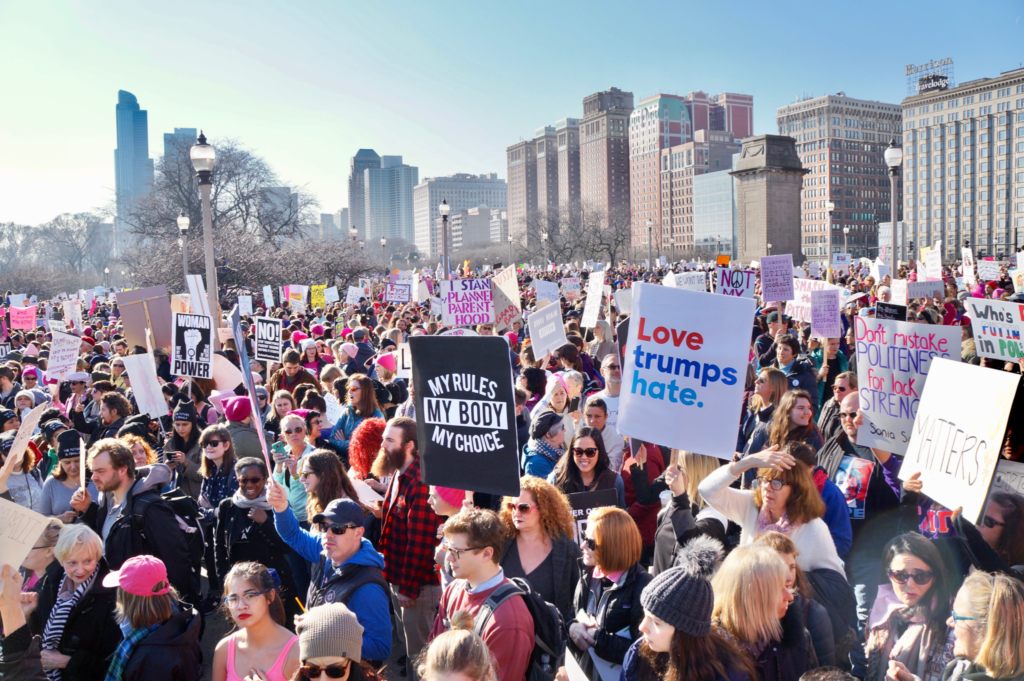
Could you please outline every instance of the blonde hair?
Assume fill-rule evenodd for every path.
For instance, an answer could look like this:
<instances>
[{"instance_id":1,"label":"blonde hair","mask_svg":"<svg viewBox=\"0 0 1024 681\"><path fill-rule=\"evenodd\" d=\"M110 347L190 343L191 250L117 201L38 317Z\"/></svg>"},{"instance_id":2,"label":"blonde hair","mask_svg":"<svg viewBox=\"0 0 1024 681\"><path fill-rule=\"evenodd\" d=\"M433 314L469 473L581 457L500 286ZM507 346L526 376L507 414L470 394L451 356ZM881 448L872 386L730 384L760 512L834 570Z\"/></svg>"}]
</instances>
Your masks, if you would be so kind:
<instances>
[{"instance_id":1,"label":"blonde hair","mask_svg":"<svg viewBox=\"0 0 1024 681\"><path fill-rule=\"evenodd\" d=\"M782 628L777 612L778 603L788 575L788 569L785 563L774 549L765 544L747 544L735 548L726 559L712 581L715 598L712 618L714 622L725 629L743 644L755 643L781 639Z\"/></svg>"},{"instance_id":2,"label":"blonde hair","mask_svg":"<svg viewBox=\"0 0 1024 681\"><path fill-rule=\"evenodd\" d=\"M287 427L286 424L292 422L296 421L301 424L304 430L306 429L305 419L297 414L289 412L280 419L280 427L282 431Z\"/></svg>"},{"instance_id":3,"label":"blonde hair","mask_svg":"<svg viewBox=\"0 0 1024 681\"><path fill-rule=\"evenodd\" d=\"M687 474L687 494L691 504L695 504L701 509L706 507L707 503L699 493L698 486L706 477L719 468L721 462L716 458L707 456L683 450L673 450L673 457L678 468Z\"/></svg>"},{"instance_id":4,"label":"blonde hair","mask_svg":"<svg viewBox=\"0 0 1024 681\"><path fill-rule=\"evenodd\" d=\"M1024 586L1016 580L1001 574L994 574L978 571L968 577L961 587L968 600L969 616L974 617L976 621L964 623L975 628L983 638L975 662L985 668L990 677L1001 679L1019 677L1024 671Z\"/></svg>"},{"instance_id":5,"label":"blonde hair","mask_svg":"<svg viewBox=\"0 0 1024 681\"><path fill-rule=\"evenodd\" d=\"M422 651L417 666L417 675L426 681L433 681L447 675L463 674L473 681L492 681L497 677L491 655L482 638L473 632L474 618L467 610L460 610L453 614L450 621L452 629L439 635Z\"/></svg>"},{"instance_id":6,"label":"blonde hair","mask_svg":"<svg viewBox=\"0 0 1024 681\"><path fill-rule=\"evenodd\" d=\"M88 526L83 524L68 524L61 529L54 548L54 556L58 562L63 563L74 555L85 553L95 560L99 560L103 553L103 542L99 535Z\"/></svg>"}]
</instances>

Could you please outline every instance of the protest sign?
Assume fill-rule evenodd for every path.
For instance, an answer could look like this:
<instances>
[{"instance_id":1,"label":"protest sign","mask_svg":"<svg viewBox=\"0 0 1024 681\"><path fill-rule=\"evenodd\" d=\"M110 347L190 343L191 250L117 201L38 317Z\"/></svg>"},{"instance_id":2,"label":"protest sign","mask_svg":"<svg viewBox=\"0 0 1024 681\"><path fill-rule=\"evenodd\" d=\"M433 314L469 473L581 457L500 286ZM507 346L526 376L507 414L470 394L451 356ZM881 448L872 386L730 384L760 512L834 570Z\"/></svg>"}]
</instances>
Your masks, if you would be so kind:
<instances>
[{"instance_id":1,"label":"protest sign","mask_svg":"<svg viewBox=\"0 0 1024 681\"><path fill-rule=\"evenodd\" d=\"M361 298L365 296L363 289L353 286L349 286L347 290L346 301L346 305L358 305Z\"/></svg>"},{"instance_id":2,"label":"protest sign","mask_svg":"<svg viewBox=\"0 0 1024 681\"><path fill-rule=\"evenodd\" d=\"M924 494L950 509L962 507L964 518L977 525L981 519L989 489L999 461L1015 395L1020 384L1019 376L1006 372L991 370L960 362L957 352L955 358L948 361L937 359L932 363L929 380L922 394L899 476L904 481L919 472Z\"/></svg>"},{"instance_id":3,"label":"protest sign","mask_svg":"<svg viewBox=\"0 0 1024 681\"><path fill-rule=\"evenodd\" d=\"M974 270L975 263L972 251L970 247L964 247L961 249L962 267L962 271L966 284L972 287L976 285L977 281Z\"/></svg>"},{"instance_id":4,"label":"protest sign","mask_svg":"<svg viewBox=\"0 0 1024 681\"><path fill-rule=\"evenodd\" d=\"M81 300L73 299L62 300L62 309L66 328L69 323L79 335L83 329Z\"/></svg>"},{"instance_id":5,"label":"protest sign","mask_svg":"<svg viewBox=\"0 0 1024 681\"><path fill-rule=\"evenodd\" d=\"M820 264L816 261L810 261L808 264L808 274L810 277L817 278L820 273Z\"/></svg>"},{"instance_id":6,"label":"protest sign","mask_svg":"<svg viewBox=\"0 0 1024 681\"><path fill-rule=\"evenodd\" d=\"M442 311L442 303L441 299L433 296L430 300L430 316L435 317L440 316Z\"/></svg>"},{"instance_id":7,"label":"protest sign","mask_svg":"<svg viewBox=\"0 0 1024 681\"><path fill-rule=\"evenodd\" d=\"M493 279L491 281L491 292L493 300L495 319L495 331L500 332L510 328L513 322L517 320L522 320L522 317L519 306L508 298L504 290L495 283Z\"/></svg>"},{"instance_id":8,"label":"protest sign","mask_svg":"<svg viewBox=\"0 0 1024 681\"><path fill-rule=\"evenodd\" d=\"M258 317L254 319L255 343L254 358L258 361L273 363L280 363L282 355L282 322L276 318Z\"/></svg>"},{"instance_id":9,"label":"protest sign","mask_svg":"<svg viewBox=\"0 0 1024 681\"><path fill-rule=\"evenodd\" d=\"M999 265L995 261L989 260L981 260L977 262L978 275L982 281L998 280L1000 277Z\"/></svg>"},{"instance_id":10,"label":"protest sign","mask_svg":"<svg viewBox=\"0 0 1024 681\"><path fill-rule=\"evenodd\" d=\"M396 366L396 375L398 378L409 379L412 377L412 363L410 347L408 343L399 343L395 354Z\"/></svg>"},{"instance_id":11,"label":"protest sign","mask_svg":"<svg viewBox=\"0 0 1024 681\"><path fill-rule=\"evenodd\" d=\"M266 309L270 310L269 309L274 306L274 301L272 287L268 285L263 287L263 296Z\"/></svg>"},{"instance_id":12,"label":"protest sign","mask_svg":"<svg viewBox=\"0 0 1024 681\"><path fill-rule=\"evenodd\" d=\"M865 423L857 431L857 445L873 447L901 455L905 453L919 406L935 358L960 358L960 331L959 327L922 325L914 323L874 319L857 316L854 322L860 407Z\"/></svg>"},{"instance_id":13,"label":"protest sign","mask_svg":"<svg viewBox=\"0 0 1024 681\"><path fill-rule=\"evenodd\" d=\"M842 324L840 318L840 292L835 289L811 291L811 321L812 335L821 338L839 338L843 335Z\"/></svg>"},{"instance_id":14,"label":"protest sign","mask_svg":"<svg viewBox=\"0 0 1024 681\"><path fill-rule=\"evenodd\" d=\"M2 359L12 352L12 344L9 342L0 342L0 359Z\"/></svg>"},{"instance_id":15,"label":"protest sign","mask_svg":"<svg viewBox=\"0 0 1024 681\"><path fill-rule=\"evenodd\" d=\"M573 540L582 546L586 535L587 521L591 512L599 508L608 507L614 507L618 504L616 492L613 488L604 490L584 492L567 495L571 510L573 522Z\"/></svg>"},{"instance_id":16,"label":"protest sign","mask_svg":"<svg viewBox=\"0 0 1024 681\"><path fill-rule=\"evenodd\" d=\"M249 360L246 349L245 334L241 326L241 318L238 307L236 305L228 314L228 326L232 329L238 353L240 366L249 367ZM252 372L246 370L241 378L250 401L251 414L260 415L260 407ZM268 467L273 466L269 453L269 449L262 419L257 418L252 425L258 436L263 454ZM222 356L216 355L214 360L226 360ZM218 371L216 363L213 370ZM229 361L229 366L236 368Z\"/></svg>"},{"instance_id":17,"label":"protest sign","mask_svg":"<svg viewBox=\"0 0 1024 681\"><path fill-rule=\"evenodd\" d=\"M534 287L536 291L536 299L545 299L554 302L559 302L559 288L557 283L538 279L534 279Z\"/></svg>"},{"instance_id":18,"label":"protest sign","mask_svg":"<svg viewBox=\"0 0 1024 681\"><path fill-rule=\"evenodd\" d=\"M794 283L792 254L784 254L775 256L767 256L760 259L762 297L765 302L772 302L789 301L794 299ZM817 276L816 272L811 276Z\"/></svg>"},{"instance_id":19,"label":"protest sign","mask_svg":"<svg viewBox=\"0 0 1024 681\"><path fill-rule=\"evenodd\" d=\"M851 255L847 253L832 253L832 269L842 271L849 271L852 260Z\"/></svg>"},{"instance_id":20,"label":"protest sign","mask_svg":"<svg viewBox=\"0 0 1024 681\"><path fill-rule=\"evenodd\" d=\"M172 343L172 316L169 297L165 286L160 285L141 289L120 292L116 295L126 339L130 348L134 346L147 347L146 336L146 328L150 329L154 347L170 347ZM193 306L197 305L197 299L193 294L192 300ZM206 299L203 295L200 299L205 306Z\"/></svg>"},{"instance_id":21,"label":"protest sign","mask_svg":"<svg viewBox=\"0 0 1024 681\"><path fill-rule=\"evenodd\" d=\"M521 311L521 306L520 295L518 287L515 265L513 264L498 273L492 278L492 282L503 291L507 298L516 306L517 310Z\"/></svg>"},{"instance_id":22,"label":"protest sign","mask_svg":"<svg viewBox=\"0 0 1024 681\"><path fill-rule=\"evenodd\" d=\"M1018 358L1024 356L1024 345L1021 338L1024 333L1024 305L989 299L967 298L965 302L975 341L976 350L979 357L991 358L1014 362Z\"/></svg>"},{"instance_id":23,"label":"protest sign","mask_svg":"<svg viewBox=\"0 0 1024 681\"><path fill-rule=\"evenodd\" d=\"M941 250L933 248L924 257L926 276L926 281L941 281L942 275L942 255Z\"/></svg>"},{"instance_id":24,"label":"protest sign","mask_svg":"<svg viewBox=\"0 0 1024 681\"><path fill-rule=\"evenodd\" d=\"M581 286L579 278L563 278L561 281L561 286L562 292L567 301L573 302L579 299L581 295Z\"/></svg>"},{"instance_id":25,"label":"protest sign","mask_svg":"<svg viewBox=\"0 0 1024 681\"><path fill-rule=\"evenodd\" d=\"M238 305L241 316L252 316L253 312L253 304L251 295L240 295L238 298Z\"/></svg>"},{"instance_id":26,"label":"protest sign","mask_svg":"<svg viewBox=\"0 0 1024 681\"><path fill-rule=\"evenodd\" d=\"M511 364L507 342L499 337L414 336L408 339L412 354L413 379L422 479L425 484L499 495L519 496L519 463Z\"/></svg>"},{"instance_id":27,"label":"protest sign","mask_svg":"<svg viewBox=\"0 0 1024 681\"><path fill-rule=\"evenodd\" d=\"M839 287L820 280L804 279L793 279L794 297L786 306L785 311L792 319L808 323L812 322L812 306L811 295L812 291L835 290L841 290ZM766 297L766 301L771 300Z\"/></svg>"},{"instance_id":28,"label":"protest sign","mask_svg":"<svg viewBox=\"0 0 1024 681\"><path fill-rule=\"evenodd\" d=\"M470 329L460 328L451 329L438 335L445 336L480 336L476 332Z\"/></svg>"},{"instance_id":29,"label":"protest sign","mask_svg":"<svg viewBox=\"0 0 1024 681\"><path fill-rule=\"evenodd\" d=\"M12 294L9 298L9 305L19 307L24 307L29 297L25 294Z\"/></svg>"},{"instance_id":30,"label":"protest sign","mask_svg":"<svg viewBox=\"0 0 1024 681\"><path fill-rule=\"evenodd\" d=\"M9 310L11 325L11 329L21 329L30 330L36 328L36 314L37 306L33 305L28 307L19 307L11 306Z\"/></svg>"},{"instance_id":31,"label":"protest sign","mask_svg":"<svg viewBox=\"0 0 1024 681\"><path fill-rule=\"evenodd\" d=\"M200 274L187 275L186 280L195 313L210 316L209 305L203 280Z\"/></svg>"},{"instance_id":32,"label":"protest sign","mask_svg":"<svg viewBox=\"0 0 1024 681\"><path fill-rule=\"evenodd\" d=\"M401 284L387 283L385 286L385 302L407 303L411 301L411 284Z\"/></svg>"},{"instance_id":33,"label":"protest sign","mask_svg":"<svg viewBox=\"0 0 1024 681\"><path fill-rule=\"evenodd\" d=\"M233 334L231 329L227 327L217 327L217 336L222 346L229 340L233 339Z\"/></svg>"},{"instance_id":34,"label":"protest sign","mask_svg":"<svg viewBox=\"0 0 1024 681\"><path fill-rule=\"evenodd\" d=\"M441 281L440 296L442 300L442 323L446 326L473 326L481 324L492 324L495 320L495 313L491 282L487 279L458 279Z\"/></svg>"},{"instance_id":35,"label":"protest sign","mask_svg":"<svg viewBox=\"0 0 1024 681\"><path fill-rule=\"evenodd\" d=\"M79 337L54 330L53 335L47 369L47 377L62 380L67 375L76 371L79 350L82 342Z\"/></svg>"},{"instance_id":36,"label":"protest sign","mask_svg":"<svg viewBox=\"0 0 1024 681\"><path fill-rule=\"evenodd\" d=\"M703 271L697 271L695 272L686 272L668 276L675 276L675 287L702 292L707 292L707 274Z\"/></svg>"},{"instance_id":37,"label":"protest sign","mask_svg":"<svg viewBox=\"0 0 1024 681\"><path fill-rule=\"evenodd\" d=\"M45 402L30 410L23 418L8 454L4 466L16 469L21 467L27 447L44 411L52 405Z\"/></svg>"},{"instance_id":38,"label":"protest sign","mask_svg":"<svg viewBox=\"0 0 1024 681\"><path fill-rule=\"evenodd\" d=\"M633 292L631 288L625 288L614 291L614 298L617 309L622 314L630 314L632 306L632 298Z\"/></svg>"},{"instance_id":39,"label":"protest sign","mask_svg":"<svg viewBox=\"0 0 1024 681\"><path fill-rule=\"evenodd\" d=\"M318 308L322 310L326 305L324 292L327 287L324 285L314 285L310 287L310 307L314 309Z\"/></svg>"},{"instance_id":40,"label":"protest sign","mask_svg":"<svg viewBox=\"0 0 1024 681\"><path fill-rule=\"evenodd\" d=\"M730 255L718 255L716 259L716 264L719 266L728 266L730 262Z\"/></svg>"},{"instance_id":41,"label":"protest sign","mask_svg":"<svg viewBox=\"0 0 1024 681\"><path fill-rule=\"evenodd\" d=\"M944 299L944 283L940 280L938 281L919 281L907 283L907 295L910 300L921 298L935 298Z\"/></svg>"},{"instance_id":42,"label":"protest sign","mask_svg":"<svg viewBox=\"0 0 1024 681\"><path fill-rule=\"evenodd\" d=\"M359 278L359 286L363 291L364 297L371 297L373 288L372 279L366 278Z\"/></svg>"},{"instance_id":43,"label":"protest sign","mask_svg":"<svg viewBox=\"0 0 1024 681\"><path fill-rule=\"evenodd\" d=\"M622 374L623 382L617 428L622 435L673 448L683 449L730 459L735 453L735 433L709 424L734 422L741 407L749 345L749 331L754 315L754 301L748 298L736 298L639 283L634 288L633 308Z\"/></svg>"},{"instance_id":44,"label":"protest sign","mask_svg":"<svg viewBox=\"0 0 1024 681\"><path fill-rule=\"evenodd\" d=\"M877 260L871 264L870 273L877 283L881 283L884 278L890 274L890 269L888 265L878 260Z\"/></svg>"},{"instance_id":45,"label":"protest sign","mask_svg":"<svg viewBox=\"0 0 1024 681\"><path fill-rule=\"evenodd\" d=\"M324 298L326 303L334 303L340 300L338 286L332 286L324 289Z\"/></svg>"},{"instance_id":46,"label":"protest sign","mask_svg":"<svg viewBox=\"0 0 1024 681\"><path fill-rule=\"evenodd\" d=\"M891 302L905 306L909 304L908 295L908 281L904 279L896 279L891 281L891 286L890 286L892 293L891 298Z\"/></svg>"},{"instance_id":47,"label":"protest sign","mask_svg":"<svg viewBox=\"0 0 1024 681\"><path fill-rule=\"evenodd\" d=\"M6 499L0 499L0 537L4 537L0 544L0 565L10 565L15 570L21 565L35 545L50 519L43 515ZM0 583L0 593L3 593L3 583Z\"/></svg>"},{"instance_id":48,"label":"protest sign","mask_svg":"<svg viewBox=\"0 0 1024 681\"><path fill-rule=\"evenodd\" d=\"M65 322L63 320L51 319L49 321L50 326L50 330L54 332L59 332L66 333L67 330Z\"/></svg>"},{"instance_id":49,"label":"protest sign","mask_svg":"<svg viewBox=\"0 0 1024 681\"><path fill-rule=\"evenodd\" d=\"M794 267L792 274L794 279L806 279L807 275L802 268ZM766 302L772 302L771 300Z\"/></svg>"},{"instance_id":50,"label":"protest sign","mask_svg":"<svg viewBox=\"0 0 1024 681\"><path fill-rule=\"evenodd\" d=\"M596 325L601 307L606 272L591 272L587 286L587 298L580 324L580 328L592 328Z\"/></svg>"},{"instance_id":51,"label":"protest sign","mask_svg":"<svg viewBox=\"0 0 1024 681\"><path fill-rule=\"evenodd\" d=\"M286 300L294 311L299 312L304 312L306 308L306 294L309 287L302 285L291 285L285 287Z\"/></svg>"},{"instance_id":52,"label":"protest sign","mask_svg":"<svg viewBox=\"0 0 1024 681\"><path fill-rule=\"evenodd\" d=\"M876 304L876 310L875 319L907 322L907 306L879 301Z\"/></svg>"},{"instance_id":53,"label":"protest sign","mask_svg":"<svg viewBox=\"0 0 1024 681\"><path fill-rule=\"evenodd\" d=\"M755 271L733 270L726 268L718 268L717 273L717 278L716 293L737 297L753 299L756 280Z\"/></svg>"},{"instance_id":54,"label":"protest sign","mask_svg":"<svg viewBox=\"0 0 1024 681\"><path fill-rule=\"evenodd\" d=\"M561 306L557 304L550 304L540 310L533 312L528 319L529 334L532 341L534 356L538 358L544 357L547 353L556 349L567 342L561 315Z\"/></svg>"},{"instance_id":55,"label":"protest sign","mask_svg":"<svg viewBox=\"0 0 1024 681\"><path fill-rule=\"evenodd\" d=\"M191 312L191 296L188 294L170 294L170 307L172 313L187 313Z\"/></svg>"},{"instance_id":56,"label":"protest sign","mask_svg":"<svg viewBox=\"0 0 1024 681\"><path fill-rule=\"evenodd\" d=\"M145 353L137 355L127 355L122 358L125 366L125 371L130 379L132 391L138 405L140 413L145 413L156 419L160 418L168 413L168 406L163 396L161 386L158 379L152 355Z\"/></svg>"},{"instance_id":57,"label":"protest sign","mask_svg":"<svg viewBox=\"0 0 1024 681\"><path fill-rule=\"evenodd\" d=\"M1006 493L1024 496L1024 463L1017 462L1004 459L1000 459L997 466L995 475L993 479L990 491L990 495L996 493Z\"/></svg>"},{"instance_id":58,"label":"protest sign","mask_svg":"<svg viewBox=\"0 0 1024 681\"><path fill-rule=\"evenodd\" d=\"M171 373L175 375L208 379L212 377L211 359L213 343L212 334L212 318L202 315L178 313L173 316L174 325L171 364Z\"/></svg>"}]
</instances>

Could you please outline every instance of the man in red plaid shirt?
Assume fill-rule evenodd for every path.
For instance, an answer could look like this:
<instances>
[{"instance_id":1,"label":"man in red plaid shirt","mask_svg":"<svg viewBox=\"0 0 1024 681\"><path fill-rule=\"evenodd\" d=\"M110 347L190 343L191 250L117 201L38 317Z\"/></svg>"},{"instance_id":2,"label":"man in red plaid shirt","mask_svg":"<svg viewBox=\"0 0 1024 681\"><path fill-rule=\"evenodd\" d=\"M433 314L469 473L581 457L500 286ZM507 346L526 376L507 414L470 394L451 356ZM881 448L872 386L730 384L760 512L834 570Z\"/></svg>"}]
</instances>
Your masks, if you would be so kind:
<instances>
[{"instance_id":1,"label":"man in red plaid shirt","mask_svg":"<svg viewBox=\"0 0 1024 681\"><path fill-rule=\"evenodd\" d=\"M441 589L434 561L437 531L441 522L428 503L429 488L421 481L416 420L398 416L390 420L383 434L382 447L388 459L388 465L394 472L382 505L382 525L379 548L385 559L384 578L389 583L405 643L409 668L427 642L440 600Z\"/></svg>"}]
</instances>

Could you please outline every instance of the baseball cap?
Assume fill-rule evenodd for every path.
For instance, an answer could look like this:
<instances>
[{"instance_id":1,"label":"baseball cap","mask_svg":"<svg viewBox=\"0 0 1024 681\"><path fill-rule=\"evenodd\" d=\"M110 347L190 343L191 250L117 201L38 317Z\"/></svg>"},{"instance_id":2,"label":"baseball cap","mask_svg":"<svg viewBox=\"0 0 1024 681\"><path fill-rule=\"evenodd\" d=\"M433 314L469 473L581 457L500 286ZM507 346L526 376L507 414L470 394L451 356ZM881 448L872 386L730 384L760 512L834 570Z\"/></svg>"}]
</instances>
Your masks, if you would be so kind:
<instances>
[{"instance_id":1,"label":"baseball cap","mask_svg":"<svg viewBox=\"0 0 1024 681\"><path fill-rule=\"evenodd\" d=\"M163 562L154 556L146 555L139 555L126 560L119 570L109 572L102 581L103 586L110 588L117 586L128 593L138 596L153 596L167 594L170 589L166 568Z\"/></svg>"},{"instance_id":2,"label":"baseball cap","mask_svg":"<svg viewBox=\"0 0 1024 681\"><path fill-rule=\"evenodd\" d=\"M346 498L336 499L328 504L324 511L313 516L311 522L320 525L354 525L362 528L364 519L364 512L357 502Z\"/></svg>"}]
</instances>

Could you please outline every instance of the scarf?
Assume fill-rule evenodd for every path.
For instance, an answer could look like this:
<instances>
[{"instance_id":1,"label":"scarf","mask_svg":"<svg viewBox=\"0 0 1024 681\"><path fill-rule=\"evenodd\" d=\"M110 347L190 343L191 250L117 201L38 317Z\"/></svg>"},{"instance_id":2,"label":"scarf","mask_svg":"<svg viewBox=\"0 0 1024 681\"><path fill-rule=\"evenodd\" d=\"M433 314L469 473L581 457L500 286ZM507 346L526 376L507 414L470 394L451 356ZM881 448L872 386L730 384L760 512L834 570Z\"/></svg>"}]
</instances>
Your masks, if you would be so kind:
<instances>
[{"instance_id":1,"label":"scarf","mask_svg":"<svg viewBox=\"0 0 1024 681\"><path fill-rule=\"evenodd\" d=\"M150 634L161 626L160 624L154 624L147 628L133 630L126 636L118 646L115 652L104 681L121 681L126 665L132 653L135 646Z\"/></svg>"},{"instance_id":2,"label":"scarf","mask_svg":"<svg viewBox=\"0 0 1024 681\"><path fill-rule=\"evenodd\" d=\"M545 457L554 463L557 463L564 453L564 449L559 447L555 447L543 440L539 440L531 438L528 443L529 449L534 452Z\"/></svg>"},{"instance_id":3,"label":"scarf","mask_svg":"<svg viewBox=\"0 0 1024 681\"><path fill-rule=\"evenodd\" d=\"M69 598L62 600L58 598L51 611L46 623L43 634L42 646L43 650L57 650L70 614L92 586L98 576L98 568L94 573L75 589ZM63 669L46 670L46 674L50 681L61 681ZM65 575L64 580L70 580Z\"/></svg>"},{"instance_id":4,"label":"scarf","mask_svg":"<svg viewBox=\"0 0 1024 681\"><path fill-rule=\"evenodd\" d=\"M252 500L247 499L242 493L240 488L233 493L232 502L237 508L248 509L257 508L266 511L272 511L272 507L266 500L266 489L262 492L260 496Z\"/></svg>"},{"instance_id":5,"label":"scarf","mask_svg":"<svg viewBox=\"0 0 1024 681\"><path fill-rule=\"evenodd\" d=\"M769 512L765 504L758 513L757 522L757 530L754 536L758 536L765 532L772 531L780 532L788 536L791 531L796 527L789 522L785 510L781 514L778 521L774 522L771 521Z\"/></svg>"}]
</instances>

